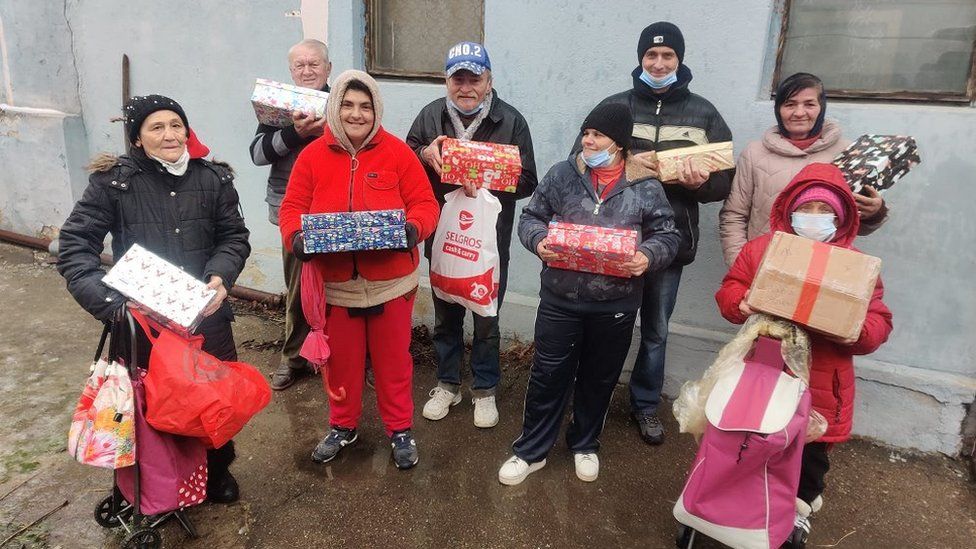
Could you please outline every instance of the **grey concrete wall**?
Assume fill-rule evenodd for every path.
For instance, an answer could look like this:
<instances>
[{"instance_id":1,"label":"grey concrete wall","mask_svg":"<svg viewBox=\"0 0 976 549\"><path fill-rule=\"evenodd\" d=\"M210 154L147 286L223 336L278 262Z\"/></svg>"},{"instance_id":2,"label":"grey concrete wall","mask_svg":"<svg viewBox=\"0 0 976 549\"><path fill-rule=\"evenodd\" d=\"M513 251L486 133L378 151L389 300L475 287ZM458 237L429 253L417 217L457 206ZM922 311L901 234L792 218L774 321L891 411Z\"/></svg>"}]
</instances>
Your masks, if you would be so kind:
<instances>
[{"instance_id":1,"label":"grey concrete wall","mask_svg":"<svg viewBox=\"0 0 976 549\"><path fill-rule=\"evenodd\" d=\"M87 153L72 48L73 35L63 2L38 2L27 0L6 0L0 6L3 29L3 45L9 70L0 75L0 102L7 105L0 114L0 201L0 228L33 235L49 232L68 214L84 178L81 166Z\"/></svg>"},{"instance_id":2,"label":"grey concrete wall","mask_svg":"<svg viewBox=\"0 0 976 549\"><path fill-rule=\"evenodd\" d=\"M17 48L45 53L45 66L25 55L18 69L25 89L36 89L38 105L83 111L85 151L120 150L121 127L108 121L119 113L121 54L128 53L132 62L132 93L167 93L183 103L192 125L217 156L237 168L237 181L255 252L240 283L272 291L282 289L276 229L267 222L264 194L266 168L252 167L246 150L256 125L247 99L255 76L289 81L284 52L301 37L301 20L285 15L300 7L300 0L239 2L224 0L202 3L181 0L137 5L123 1L49 3L42 9L25 0L8 0L0 8L9 36L14 16L21 22ZM924 163L887 195L892 219L879 233L858 242L865 251L882 257L888 304L895 313L895 330L888 344L872 357L857 362L862 387L856 431L900 445L953 452L964 405L976 394L976 350L972 336L976 323L976 294L969 283L976 222L968 214L976 153L976 108L955 106L831 101L827 115L839 120L850 138L866 132L909 134L917 138ZM714 102L732 129L738 151L774 123L769 88L780 15L775 0L671 2L620 1L596 10L590 2L536 2L493 0L486 2L485 42L492 56L497 93L522 111L533 130L540 175L566 156L583 117L598 100L631 86L629 72L637 65L636 39L644 25L665 18L684 28L687 45L685 62L696 75L690 89ZM716 232L718 205L708 205L702 211L702 247L697 261L685 271L670 346L668 389L701 372L733 328L718 316L712 296L725 272ZM540 262L515 243L503 325L505 332L531 338ZM329 1L329 40L335 71L364 67L363 1ZM419 108L445 92L442 85L420 82L381 80L387 129L403 137ZM58 225L61 221L53 210L43 212L45 224ZM37 166L46 162L38 157L63 153L34 148ZM419 306L418 316L429 319L429 310ZM2 148L0 162L11 158Z\"/></svg>"}]
</instances>

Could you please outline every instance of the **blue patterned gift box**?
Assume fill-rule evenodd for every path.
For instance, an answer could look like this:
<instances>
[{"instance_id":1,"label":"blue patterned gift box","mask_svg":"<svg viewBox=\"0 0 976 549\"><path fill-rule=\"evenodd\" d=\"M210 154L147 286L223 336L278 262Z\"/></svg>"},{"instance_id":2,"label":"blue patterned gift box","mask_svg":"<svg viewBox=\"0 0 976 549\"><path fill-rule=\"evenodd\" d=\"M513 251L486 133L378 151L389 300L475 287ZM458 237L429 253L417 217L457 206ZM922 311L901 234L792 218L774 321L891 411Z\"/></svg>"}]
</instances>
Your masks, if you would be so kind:
<instances>
[{"instance_id":1,"label":"blue patterned gift box","mask_svg":"<svg viewBox=\"0 0 976 549\"><path fill-rule=\"evenodd\" d=\"M341 212L302 215L302 223L304 238L304 249L306 253L326 253L406 248L405 215L404 210L378 210L376 211Z\"/></svg>"}]
</instances>

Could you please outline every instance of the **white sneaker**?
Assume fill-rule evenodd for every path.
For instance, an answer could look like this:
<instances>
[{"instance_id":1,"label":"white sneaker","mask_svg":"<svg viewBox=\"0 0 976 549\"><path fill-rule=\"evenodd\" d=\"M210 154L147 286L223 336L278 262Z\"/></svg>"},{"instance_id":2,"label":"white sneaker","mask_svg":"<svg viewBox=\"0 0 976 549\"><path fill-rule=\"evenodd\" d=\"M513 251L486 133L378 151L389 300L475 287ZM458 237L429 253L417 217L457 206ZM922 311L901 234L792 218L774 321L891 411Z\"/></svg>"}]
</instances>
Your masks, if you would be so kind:
<instances>
[{"instance_id":1,"label":"white sneaker","mask_svg":"<svg viewBox=\"0 0 976 549\"><path fill-rule=\"evenodd\" d=\"M504 462L498 473L498 478L499 482L505 485L513 486L521 483L530 474L542 468L547 464L545 459L538 462L530 464L518 457L514 455Z\"/></svg>"},{"instance_id":2,"label":"white sneaker","mask_svg":"<svg viewBox=\"0 0 976 549\"><path fill-rule=\"evenodd\" d=\"M439 420L444 418L448 414L451 407L461 402L462 398L460 392L453 393L439 386L431 390L429 394L430 398L423 408L423 416L430 420Z\"/></svg>"},{"instance_id":3,"label":"white sneaker","mask_svg":"<svg viewBox=\"0 0 976 549\"><path fill-rule=\"evenodd\" d=\"M579 479L585 482L591 482L596 481L599 473L599 461L596 453L575 453L574 457L576 474Z\"/></svg>"},{"instance_id":4,"label":"white sneaker","mask_svg":"<svg viewBox=\"0 0 976 549\"><path fill-rule=\"evenodd\" d=\"M489 428L494 426L498 423L499 417L494 396L487 396L479 398L473 398L472 402L474 406L474 425L479 428Z\"/></svg>"}]
</instances>

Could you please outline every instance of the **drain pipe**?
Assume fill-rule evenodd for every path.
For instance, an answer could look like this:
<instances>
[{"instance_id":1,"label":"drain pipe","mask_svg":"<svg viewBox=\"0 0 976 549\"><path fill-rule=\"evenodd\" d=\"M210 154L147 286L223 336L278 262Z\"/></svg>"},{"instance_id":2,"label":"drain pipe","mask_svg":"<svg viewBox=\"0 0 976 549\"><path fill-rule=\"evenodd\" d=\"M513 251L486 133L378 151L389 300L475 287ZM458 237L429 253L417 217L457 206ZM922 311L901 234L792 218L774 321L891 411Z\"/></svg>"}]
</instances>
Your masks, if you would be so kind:
<instances>
[{"instance_id":1,"label":"drain pipe","mask_svg":"<svg viewBox=\"0 0 976 549\"><path fill-rule=\"evenodd\" d=\"M284 296L280 294L274 294L242 286L236 285L229 291L232 297L256 303L270 309L279 310L284 308ZM58 244L57 240L35 237L0 229L0 240L25 247L46 251L56 258L58 254ZM110 255L104 253L99 256L103 265L109 266L113 265L113 259Z\"/></svg>"}]
</instances>

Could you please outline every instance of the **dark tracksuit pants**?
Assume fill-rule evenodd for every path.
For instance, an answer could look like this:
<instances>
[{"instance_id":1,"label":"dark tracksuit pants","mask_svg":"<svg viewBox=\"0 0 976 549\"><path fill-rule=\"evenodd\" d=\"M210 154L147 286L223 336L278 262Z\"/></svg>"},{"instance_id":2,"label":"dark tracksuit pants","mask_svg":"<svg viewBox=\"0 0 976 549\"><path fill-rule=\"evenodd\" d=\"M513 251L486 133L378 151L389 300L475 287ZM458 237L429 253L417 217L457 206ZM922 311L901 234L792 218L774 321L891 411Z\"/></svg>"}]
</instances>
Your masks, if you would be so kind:
<instances>
[{"instance_id":1,"label":"dark tracksuit pants","mask_svg":"<svg viewBox=\"0 0 976 549\"><path fill-rule=\"evenodd\" d=\"M824 492L825 485L825 477L830 467L828 453L832 445L831 443L813 442L805 445L803 449L801 471L797 497L809 504Z\"/></svg>"},{"instance_id":2,"label":"dark tracksuit pants","mask_svg":"<svg viewBox=\"0 0 976 549\"><path fill-rule=\"evenodd\" d=\"M598 438L602 430L612 395L628 352L637 311L621 312L589 312L587 303L553 303L543 297L538 309L535 327L535 354L526 393L522 434L513 444L514 454L532 464L544 459L556 440L571 393L573 398L572 420L566 435L567 443L573 453L595 453L600 447Z\"/></svg>"}]
</instances>

